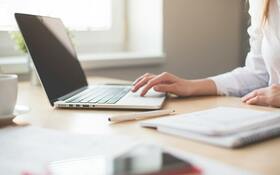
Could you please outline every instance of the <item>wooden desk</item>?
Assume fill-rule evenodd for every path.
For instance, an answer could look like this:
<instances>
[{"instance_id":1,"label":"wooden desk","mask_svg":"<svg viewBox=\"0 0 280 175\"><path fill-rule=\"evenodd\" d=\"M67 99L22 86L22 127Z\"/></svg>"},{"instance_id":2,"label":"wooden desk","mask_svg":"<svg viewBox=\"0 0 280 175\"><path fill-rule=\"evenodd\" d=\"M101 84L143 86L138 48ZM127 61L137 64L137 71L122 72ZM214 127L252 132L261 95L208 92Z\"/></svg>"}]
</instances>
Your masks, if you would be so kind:
<instances>
[{"instance_id":1,"label":"wooden desk","mask_svg":"<svg viewBox=\"0 0 280 175\"><path fill-rule=\"evenodd\" d=\"M29 113L16 118L15 120L18 124L29 123L33 125L67 131L71 132L91 134L114 135L123 135L145 139L150 139L157 142L157 143L176 148L182 151L193 153L220 161L248 170L262 174L271 175L280 175L280 138L276 138L265 142L245 147L245 148L234 150L230 150L200 143L185 139L162 134L153 130L139 127L138 122L128 122L117 124L111 124L107 121L107 117L109 114L126 113L130 111L112 110L76 110L54 109L51 107L43 90L41 87L32 87L29 82L24 82L19 84L19 94L18 103L21 104L27 105L32 108ZM241 103L239 98L227 97L198 97L194 98L177 99L173 98L168 99L164 107L175 109L179 113L183 113L196 111L223 105L224 106L229 106L249 108L274 111L279 111L279 109L268 108L245 105ZM106 79L94 78L89 81L97 80L100 82L111 82L111 80Z\"/></svg>"}]
</instances>

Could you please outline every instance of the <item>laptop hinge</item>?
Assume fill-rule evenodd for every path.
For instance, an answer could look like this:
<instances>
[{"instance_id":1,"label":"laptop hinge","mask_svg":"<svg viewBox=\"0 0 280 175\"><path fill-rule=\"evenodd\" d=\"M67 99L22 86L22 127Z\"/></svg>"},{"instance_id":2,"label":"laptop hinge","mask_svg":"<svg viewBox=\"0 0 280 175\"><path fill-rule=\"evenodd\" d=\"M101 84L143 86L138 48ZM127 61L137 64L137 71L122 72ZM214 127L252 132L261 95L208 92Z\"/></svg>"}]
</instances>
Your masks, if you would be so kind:
<instances>
[{"instance_id":1,"label":"laptop hinge","mask_svg":"<svg viewBox=\"0 0 280 175\"><path fill-rule=\"evenodd\" d=\"M54 100L54 102L57 101L63 101L81 92L88 88L88 86L83 86L85 87L80 88L65 95Z\"/></svg>"}]
</instances>

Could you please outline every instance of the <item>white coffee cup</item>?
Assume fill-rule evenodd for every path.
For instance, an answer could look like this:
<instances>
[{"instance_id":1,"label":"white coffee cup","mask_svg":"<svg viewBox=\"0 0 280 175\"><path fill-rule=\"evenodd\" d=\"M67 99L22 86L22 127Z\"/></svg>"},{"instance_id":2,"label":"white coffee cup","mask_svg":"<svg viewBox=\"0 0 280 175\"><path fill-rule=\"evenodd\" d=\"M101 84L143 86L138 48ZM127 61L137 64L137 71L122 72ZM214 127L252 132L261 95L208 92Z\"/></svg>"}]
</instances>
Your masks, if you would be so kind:
<instances>
[{"instance_id":1,"label":"white coffee cup","mask_svg":"<svg viewBox=\"0 0 280 175\"><path fill-rule=\"evenodd\" d=\"M13 114L15 106L17 99L17 85L18 79L17 75L0 74L0 118L3 118Z\"/></svg>"}]
</instances>

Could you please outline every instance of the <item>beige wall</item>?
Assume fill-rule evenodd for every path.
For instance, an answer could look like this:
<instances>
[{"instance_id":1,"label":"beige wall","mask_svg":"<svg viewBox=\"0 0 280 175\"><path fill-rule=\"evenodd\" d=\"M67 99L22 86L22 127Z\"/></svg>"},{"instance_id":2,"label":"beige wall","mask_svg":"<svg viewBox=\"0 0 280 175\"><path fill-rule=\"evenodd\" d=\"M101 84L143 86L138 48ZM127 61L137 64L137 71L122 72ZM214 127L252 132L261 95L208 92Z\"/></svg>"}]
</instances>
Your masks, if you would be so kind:
<instances>
[{"instance_id":1,"label":"beige wall","mask_svg":"<svg viewBox=\"0 0 280 175\"><path fill-rule=\"evenodd\" d=\"M145 72L159 73L163 71L167 71L186 78L198 78L205 77L231 70L243 63L242 40L243 24L242 20L243 6L243 0L164 0L164 47L166 55L166 61L163 65L154 66L119 68L94 70L87 73L91 75L106 76L131 80Z\"/></svg>"}]
</instances>

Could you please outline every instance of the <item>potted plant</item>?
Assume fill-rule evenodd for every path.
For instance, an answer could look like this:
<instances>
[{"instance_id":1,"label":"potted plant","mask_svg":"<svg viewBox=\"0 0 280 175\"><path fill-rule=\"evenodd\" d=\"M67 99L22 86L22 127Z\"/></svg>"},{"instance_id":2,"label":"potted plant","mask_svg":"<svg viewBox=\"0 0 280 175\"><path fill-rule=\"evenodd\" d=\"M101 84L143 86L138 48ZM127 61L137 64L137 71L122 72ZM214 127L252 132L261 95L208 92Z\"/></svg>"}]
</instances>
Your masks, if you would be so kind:
<instances>
[{"instance_id":1,"label":"potted plant","mask_svg":"<svg viewBox=\"0 0 280 175\"><path fill-rule=\"evenodd\" d=\"M19 31L12 31L14 32L10 32L11 39L15 42L16 49L23 53L23 54L27 55L28 68L30 73L30 80L32 85L40 85L40 82L37 76L36 71L33 64L29 54L28 51L27 46L26 48L25 42L22 35Z\"/></svg>"},{"instance_id":2,"label":"potted plant","mask_svg":"<svg viewBox=\"0 0 280 175\"><path fill-rule=\"evenodd\" d=\"M26 47L25 44L24 40L21 33L16 31L12 31L14 32L10 32L10 35L12 39L15 43L17 48L15 48L25 54L27 54L27 52L28 52Z\"/></svg>"}]
</instances>

